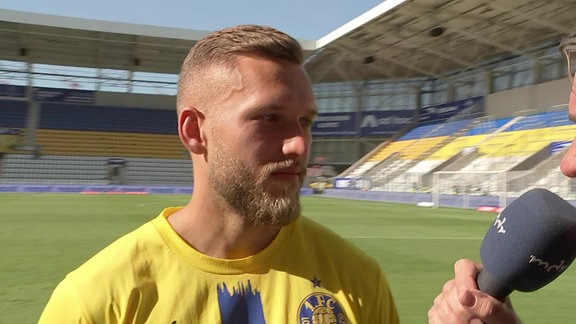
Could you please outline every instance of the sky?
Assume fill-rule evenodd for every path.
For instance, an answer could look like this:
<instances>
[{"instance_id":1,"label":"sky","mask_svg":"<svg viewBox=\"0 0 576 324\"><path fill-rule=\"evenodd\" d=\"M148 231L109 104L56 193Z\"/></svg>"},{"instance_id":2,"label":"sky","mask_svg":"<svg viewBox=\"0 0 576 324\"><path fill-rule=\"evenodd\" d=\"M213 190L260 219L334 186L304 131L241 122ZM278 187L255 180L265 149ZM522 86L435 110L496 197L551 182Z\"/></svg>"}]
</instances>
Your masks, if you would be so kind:
<instances>
[{"instance_id":1,"label":"sky","mask_svg":"<svg viewBox=\"0 0 576 324\"><path fill-rule=\"evenodd\" d=\"M316 40L379 4L383 0L227 0L189 0L60 0L8 0L0 2L0 9L6 9L71 17L179 28L211 31L233 25L246 23L272 26L300 39Z\"/></svg>"}]
</instances>

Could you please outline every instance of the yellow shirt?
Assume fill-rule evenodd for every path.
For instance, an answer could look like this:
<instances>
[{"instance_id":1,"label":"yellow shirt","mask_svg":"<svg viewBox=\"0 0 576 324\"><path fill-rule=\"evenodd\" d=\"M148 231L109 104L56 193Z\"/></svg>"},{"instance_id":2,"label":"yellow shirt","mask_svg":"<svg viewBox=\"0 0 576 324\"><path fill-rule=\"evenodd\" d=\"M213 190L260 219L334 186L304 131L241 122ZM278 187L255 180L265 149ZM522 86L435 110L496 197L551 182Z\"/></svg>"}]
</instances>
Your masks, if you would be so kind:
<instances>
[{"instance_id":1,"label":"yellow shirt","mask_svg":"<svg viewBox=\"0 0 576 324\"><path fill-rule=\"evenodd\" d=\"M296 221L282 229L272 243L258 254L242 259L219 259L204 255L191 247L176 234L166 218L178 208L167 208L158 217L114 242L71 273L57 286L42 314L39 323L170 323L174 324L203 323L213 324L244 323L258 324L271 323L398 323L398 315L386 279L377 262L326 228L304 217L299 217Z\"/></svg>"}]
</instances>

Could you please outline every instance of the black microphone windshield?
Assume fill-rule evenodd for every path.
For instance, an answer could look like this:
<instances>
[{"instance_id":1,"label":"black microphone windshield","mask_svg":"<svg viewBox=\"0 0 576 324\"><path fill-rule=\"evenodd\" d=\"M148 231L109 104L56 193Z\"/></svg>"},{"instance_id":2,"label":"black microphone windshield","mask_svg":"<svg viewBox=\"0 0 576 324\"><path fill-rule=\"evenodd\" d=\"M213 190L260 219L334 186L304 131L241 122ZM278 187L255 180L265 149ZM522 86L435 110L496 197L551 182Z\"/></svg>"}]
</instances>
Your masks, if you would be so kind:
<instances>
[{"instance_id":1,"label":"black microphone windshield","mask_svg":"<svg viewBox=\"0 0 576 324\"><path fill-rule=\"evenodd\" d=\"M477 281L479 289L498 299L502 300L514 290L527 292L537 290L557 278L572 262L576 256L576 208L565 200L548 190L539 188L529 190L515 200L501 212L487 232L481 246L480 253L484 269L478 276Z\"/></svg>"}]
</instances>

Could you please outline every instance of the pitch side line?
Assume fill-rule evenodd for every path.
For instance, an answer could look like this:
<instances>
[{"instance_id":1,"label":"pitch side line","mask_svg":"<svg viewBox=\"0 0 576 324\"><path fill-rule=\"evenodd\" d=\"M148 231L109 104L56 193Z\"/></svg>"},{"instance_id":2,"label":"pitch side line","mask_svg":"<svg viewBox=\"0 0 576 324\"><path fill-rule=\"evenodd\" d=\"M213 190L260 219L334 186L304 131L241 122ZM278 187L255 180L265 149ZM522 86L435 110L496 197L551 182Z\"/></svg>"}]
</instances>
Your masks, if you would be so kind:
<instances>
[{"instance_id":1,"label":"pitch side line","mask_svg":"<svg viewBox=\"0 0 576 324\"><path fill-rule=\"evenodd\" d=\"M423 236L425 237L405 236L344 236L344 238L349 239L391 239L414 240L482 240L482 237L429 237Z\"/></svg>"}]
</instances>

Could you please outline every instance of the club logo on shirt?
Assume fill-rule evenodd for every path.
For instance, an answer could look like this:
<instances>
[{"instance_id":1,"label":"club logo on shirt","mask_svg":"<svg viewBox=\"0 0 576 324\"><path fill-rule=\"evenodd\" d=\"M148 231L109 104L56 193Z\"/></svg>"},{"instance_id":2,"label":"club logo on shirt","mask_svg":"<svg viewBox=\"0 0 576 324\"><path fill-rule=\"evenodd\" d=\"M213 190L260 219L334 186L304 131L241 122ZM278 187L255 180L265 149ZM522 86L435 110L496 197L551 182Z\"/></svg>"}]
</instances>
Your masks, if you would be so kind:
<instances>
[{"instance_id":1,"label":"club logo on shirt","mask_svg":"<svg viewBox=\"0 0 576 324\"><path fill-rule=\"evenodd\" d=\"M333 324L343 324L347 323L346 318L342 309L334 297L328 294L320 292L316 292L307 296L302 302L299 307L298 314L299 323L302 324Z\"/></svg>"}]
</instances>

